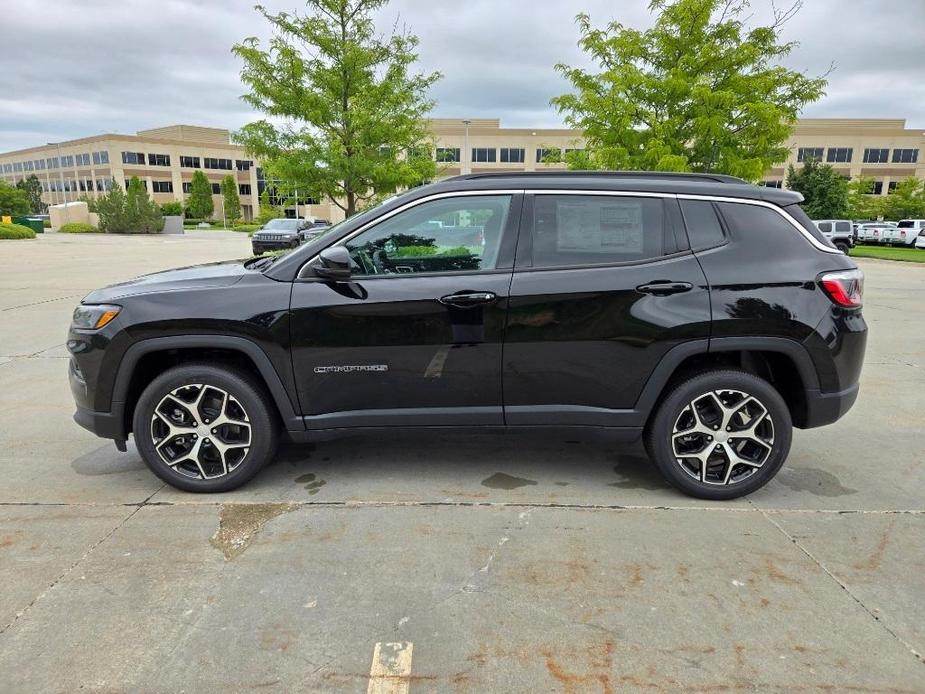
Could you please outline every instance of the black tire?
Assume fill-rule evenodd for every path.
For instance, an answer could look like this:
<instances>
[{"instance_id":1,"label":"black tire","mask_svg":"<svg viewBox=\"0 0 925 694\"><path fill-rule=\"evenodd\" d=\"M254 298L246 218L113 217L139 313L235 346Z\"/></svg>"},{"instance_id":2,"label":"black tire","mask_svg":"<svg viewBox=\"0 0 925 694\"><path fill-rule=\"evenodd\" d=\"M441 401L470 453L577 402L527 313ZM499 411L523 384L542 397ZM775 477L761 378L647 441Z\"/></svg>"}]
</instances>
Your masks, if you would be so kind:
<instances>
[{"instance_id":1,"label":"black tire","mask_svg":"<svg viewBox=\"0 0 925 694\"><path fill-rule=\"evenodd\" d=\"M847 243L843 242L836 242L835 245L837 249L846 255L849 255L850 247Z\"/></svg>"},{"instance_id":2,"label":"black tire","mask_svg":"<svg viewBox=\"0 0 925 694\"><path fill-rule=\"evenodd\" d=\"M278 418L274 407L261 383L247 373L229 366L192 363L171 368L154 379L141 394L134 412L133 431L137 450L152 472L172 486L185 491L207 493L230 491L251 480L272 458L278 445ZM214 388L208 394L217 397L217 393L223 391L229 396L223 400L243 409L250 436L240 439L248 441L246 449L242 444L230 455L241 456L226 466L227 471L219 476L198 479L190 476L192 462L173 468L164 461L156 449L152 426L156 408L165 396L189 384L200 384ZM207 428L208 418L202 418L203 422L195 422ZM204 437L200 449L206 449L208 439ZM218 460L227 462L225 455L219 455ZM206 455L206 463L214 466L222 463L210 463ZM197 466L209 473L210 468ZM242 428L231 422L238 429Z\"/></svg>"},{"instance_id":3,"label":"black tire","mask_svg":"<svg viewBox=\"0 0 925 694\"><path fill-rule=\"evenodd\" d=\"M765 380L744 371L724 369L704 372L678 384L664 398L649 423L646 433L646 447L655 465L669 483L689 495L703 499L724 500L737 498L754 492L774 477L788 456L792 438L792 422L788 407L776 389ZM675 424L683 416L692 416L689 406L696 400L715 391L734 391L752 396L765 408L770 418L771 443L760 467L754 468L743 465L732 466L728 484L705 482L694 476L692 458L676 457L672 439ZM719 442L720 437L729 437L730 445L742 445L743 440L728 434L711 432L700 439L696 433L690 438L696 450L706 453L707 448L722 449L724 445ZM729 461L730 457L723 452L713 454L721 461ZM723 463L711 463L707 456L707 471L712 470ZM734 410L737 396L727 392ZM717 475L725 474L729 467L719 467ZM760 447L749 444L752 451L761 451ZM702 450L699 445L701 439L704 444ZM697 469L702 471L702 465L698 464ZM683 433L687 427L679 427ZM769 425L764 423L765 432Z\"/></svg>"}]
</instances>

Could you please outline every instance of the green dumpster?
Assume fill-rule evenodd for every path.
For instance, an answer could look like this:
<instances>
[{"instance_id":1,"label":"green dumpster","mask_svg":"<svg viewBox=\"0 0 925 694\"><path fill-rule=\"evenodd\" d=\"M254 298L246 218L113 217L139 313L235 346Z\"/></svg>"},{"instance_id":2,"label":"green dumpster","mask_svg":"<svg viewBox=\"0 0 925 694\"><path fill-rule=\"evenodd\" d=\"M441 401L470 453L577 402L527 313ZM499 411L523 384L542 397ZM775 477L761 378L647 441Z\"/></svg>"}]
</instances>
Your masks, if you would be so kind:
<instances>
[{"instance_id":1,"label":"green dumpster","mask_svg":"<svg viewBox=\"0 0 925 694\"><path fill-rule=\"evenodd\" d=\"M12 217L12 223L29 227L36 233L43 233L44 231L43 221L41 219L37 219L26 217Z\"/></svg>"}]
</instances>

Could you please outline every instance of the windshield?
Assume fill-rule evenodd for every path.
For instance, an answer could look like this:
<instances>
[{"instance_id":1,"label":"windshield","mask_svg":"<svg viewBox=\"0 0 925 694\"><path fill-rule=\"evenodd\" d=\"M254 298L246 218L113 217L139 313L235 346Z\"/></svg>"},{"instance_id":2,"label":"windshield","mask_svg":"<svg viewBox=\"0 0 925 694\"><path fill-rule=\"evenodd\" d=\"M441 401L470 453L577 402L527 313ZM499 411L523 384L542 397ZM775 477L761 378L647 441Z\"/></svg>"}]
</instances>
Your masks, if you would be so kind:
<instances>
[{"instance_id":1,"label":"windshield","mask_svg":"<svg viewBox=\"0 0 925 694\"><path fill-rule=\"evenodd\" d=\"M285 230L292 231L297 230L304 220L296 219L279 218L271 220L265 224L263 228L267 230Z\"/></svg>"}]
</instances>

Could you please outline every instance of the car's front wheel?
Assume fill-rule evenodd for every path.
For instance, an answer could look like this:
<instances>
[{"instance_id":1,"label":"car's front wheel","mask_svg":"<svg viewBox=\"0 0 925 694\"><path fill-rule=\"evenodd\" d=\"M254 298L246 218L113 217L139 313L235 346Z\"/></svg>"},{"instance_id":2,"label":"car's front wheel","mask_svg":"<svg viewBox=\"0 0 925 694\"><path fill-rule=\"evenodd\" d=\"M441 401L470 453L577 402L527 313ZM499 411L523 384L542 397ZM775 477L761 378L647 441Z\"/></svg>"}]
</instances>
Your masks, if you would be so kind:
<instances>
[{"instance_id":1,"label":"car's front wheel","mask_svg":"<svg viewBox=\"0 0 925 694\"><path fill-rule=\"evenodd\" d=\"M278 438L275 411L263 387L246 372L229 367L200 364L189 364L172 368L155 378L141 394L134 412L133 429L136 446L143 460L156 475L174 487L192 492L219 492L232 490L250 480L275 454Z\"/></svg>"},{"instance_id":2,"label":"car's front wheel","mask_svg":"<svg viewBox=\"0 0 925 694\"><path fill-rule=\"evenodd\" d=\"M697 375L675 386L663 400L648 427L646 442L649 453L658 469L669 482L691 496L715 500L738 498L757 490L773 478L788 456L792 436L792 422L786 403L774 387L765 380L744 371L732 370L716 370Z\"/></svg>"}]
</instances>

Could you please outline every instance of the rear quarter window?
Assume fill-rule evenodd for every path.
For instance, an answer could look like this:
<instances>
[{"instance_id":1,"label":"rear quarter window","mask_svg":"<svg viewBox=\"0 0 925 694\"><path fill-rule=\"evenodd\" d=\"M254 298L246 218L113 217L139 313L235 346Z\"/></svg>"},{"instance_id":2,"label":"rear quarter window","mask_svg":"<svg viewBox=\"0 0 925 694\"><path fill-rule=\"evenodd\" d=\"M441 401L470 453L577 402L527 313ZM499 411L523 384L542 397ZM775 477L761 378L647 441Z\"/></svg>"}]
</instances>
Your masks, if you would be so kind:
<instances>
[{"instance_id":1,"label":"rear quarter window","mask_svg":"<svg viewBox=\"0 0 925 694\"><path fill-rule=\"evenodd\" d=\"M827 239L810 219L803 209L797 204L793 204L782 208L792 217L816 240L827 247L834 248L832 242Z\"/></svg>"},{"instance_id":2,"label":"rear quarter window","mask_svg":"<svg viewBox=\"0 0 925 694\"><path fill-rule=\"evenodd\" d=\"M746 240L754 252L769 258L774 258L790 252L799 253L806 249L806 241L786 218L773 209L762 206L738 203L724 203L717 204L731 234L736 238ZM817 240L829 247L833 247L802 210L798 210L805 220L805 224L798 219ZM791 206L785 209L793 216L792 209L796 206Z\"/></svg>"}]
</instances>

